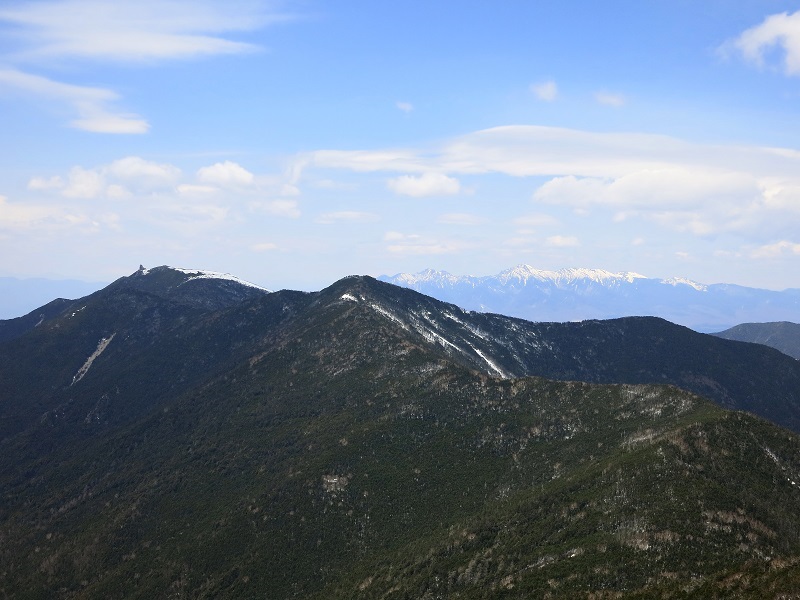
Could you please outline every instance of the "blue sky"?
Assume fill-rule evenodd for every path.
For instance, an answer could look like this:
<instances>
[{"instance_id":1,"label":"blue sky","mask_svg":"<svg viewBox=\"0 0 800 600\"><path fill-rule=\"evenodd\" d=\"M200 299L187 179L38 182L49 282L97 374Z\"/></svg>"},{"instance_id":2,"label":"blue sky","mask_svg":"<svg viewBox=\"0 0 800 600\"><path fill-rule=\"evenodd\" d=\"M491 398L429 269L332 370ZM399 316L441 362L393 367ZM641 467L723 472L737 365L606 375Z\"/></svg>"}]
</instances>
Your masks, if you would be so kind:
<instances>
[{"instance_id":1,"label":"blue sky","mask_svg":"<svg viewBox=\"0 0 800 600\"><path fill-rule=\"evenodd\" d=\"M347 274L392 274L432 267L458 274L489 275L523 262L544 269L590 267L781 289L800 286L800 2L719 0L441 2L128 0L5 0L0 13L0 276L111 280L144 266L170 265L230 272L271 288L318 289Z\"/></svg>"}]
</instances>

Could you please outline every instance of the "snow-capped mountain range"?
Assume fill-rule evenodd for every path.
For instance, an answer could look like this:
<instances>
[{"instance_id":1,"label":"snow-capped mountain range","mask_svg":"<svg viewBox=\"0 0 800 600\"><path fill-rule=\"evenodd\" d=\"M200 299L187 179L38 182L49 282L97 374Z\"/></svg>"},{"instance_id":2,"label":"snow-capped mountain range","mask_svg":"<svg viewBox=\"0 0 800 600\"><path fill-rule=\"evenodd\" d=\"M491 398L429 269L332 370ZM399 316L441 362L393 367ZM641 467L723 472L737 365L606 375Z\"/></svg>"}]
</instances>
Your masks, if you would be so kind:
<instances>
[{"instance_id":1,"label":"snow-capped mountain range","mask_svg":"<svg viewBox=\"0 0 800 600\"><path fill-rule=\"evenodd\" d=\"M704 284L678 277L658 279L631 272L616 273L600 269L572 268L555 271L543 270L522 264L492 276L456 276L446 272L428 269L415 274L402 273L378 278L383 281L409 288L470 310L498 313L534 321L568 321L615 318L626 316L656 316L705 332L719 331L743 322L787 321L800 322L800 289L774 291L728 284Z\"/></svg>"}]
</instances>

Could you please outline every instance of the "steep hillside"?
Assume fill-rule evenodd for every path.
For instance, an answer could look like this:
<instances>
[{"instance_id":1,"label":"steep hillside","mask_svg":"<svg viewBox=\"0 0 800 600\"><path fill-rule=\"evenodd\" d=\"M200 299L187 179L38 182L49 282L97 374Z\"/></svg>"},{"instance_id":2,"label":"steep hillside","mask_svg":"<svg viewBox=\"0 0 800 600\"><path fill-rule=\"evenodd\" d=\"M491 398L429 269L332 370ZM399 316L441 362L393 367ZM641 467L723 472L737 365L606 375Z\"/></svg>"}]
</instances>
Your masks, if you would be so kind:
<instances>
[{"instance_id":1,"label":"steep hillside","mask_svg":"<svg viewBox=\"0 0 800 600\"><path fill-rule=\"evenodd\" d=\"M78 408L32 421L0 443L0 592L15 598L241 597L246 598L470 598L711 596L768 592L770 597L796 589L800 556L800 441L796 435L746 414L728 412L701 398L669 386L605 385L492 376L475 368L460 347L484 334L465 312L366 278L347 278L316 294L279 292L210 313L172 303L139 290L110 294L108 312L132 323L117 335L133 341L158 309L164 334L147 330L150 346L132 344L125 360L110 360L116 335L80 380L69 386L74 406L110 392L109 411L121 410L113 400L120 377L158 378L135 396L141 409L122 418L86 419ZM439 340L432 324L444 320L465 329L464 337ZM55 332L68 325L57 319L50 324Z\"/></svg>"},{"instance_id":2,"label":"steep hillside","mask_svg":"<svg viewBox=\"0 0 800 600\"><path fill-rule=\"evenodd\" d=\"M776 322L774 323L744 323L724 331L712 334L725 339L741 341L761 344L772 347L800 361L800 324L787 322Z\"/></svg>"},{"instance_id":3,"label":"steep hillside","mask_svg":"<svg viewBox=\"0 0 800 600\"><path fill-rule=\"evenodd\" d=\"M419 342L433 345L454 361L494 376L503 377L539 376L556 379L608 383L669 383L705 396L726 407L750 411L796 431L800 431L800 364L773 349L734 342L699 333L657 318L637 317L576 323L534 323L498 315L468 312L420 294L364 278L360 294L347 294L345 300L363 304L413 334Z\"/></svg>"}]
</instances>

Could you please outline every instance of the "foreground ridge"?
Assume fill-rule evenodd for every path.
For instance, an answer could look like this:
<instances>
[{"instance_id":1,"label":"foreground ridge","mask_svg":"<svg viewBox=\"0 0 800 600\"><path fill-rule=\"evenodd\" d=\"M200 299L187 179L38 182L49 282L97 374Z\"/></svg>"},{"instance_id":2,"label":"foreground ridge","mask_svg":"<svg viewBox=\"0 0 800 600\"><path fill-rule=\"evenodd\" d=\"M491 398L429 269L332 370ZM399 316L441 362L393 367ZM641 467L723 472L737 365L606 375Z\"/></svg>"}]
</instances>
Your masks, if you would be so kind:
<instances>
[{"instance_id":1,"label":"foreground ridge","mask_svg":"<svg viewBox=\"0 0 800 600\"><path fill-rule=\"evenodd\" d=\"M164 596L164 590L187 597L352 598L708 597L790 593L800 582L800 440L795 433L725 405L796 416L797 362L773 349L706 336L653 317L549 325L469 311L368 277L347 277L316 293L284 291L231 296L230 281L202 278L180 283L195 274L169 269L123 279L61 311L0 347L0 536L1 590L10 597L106 598ZM720 394L716 403L678 386ZM530 376L548 368L567 382ZM580 382L591 376L616 383ZM217 309L206 298L224 298Z\"/></svg>"}]
</instances>

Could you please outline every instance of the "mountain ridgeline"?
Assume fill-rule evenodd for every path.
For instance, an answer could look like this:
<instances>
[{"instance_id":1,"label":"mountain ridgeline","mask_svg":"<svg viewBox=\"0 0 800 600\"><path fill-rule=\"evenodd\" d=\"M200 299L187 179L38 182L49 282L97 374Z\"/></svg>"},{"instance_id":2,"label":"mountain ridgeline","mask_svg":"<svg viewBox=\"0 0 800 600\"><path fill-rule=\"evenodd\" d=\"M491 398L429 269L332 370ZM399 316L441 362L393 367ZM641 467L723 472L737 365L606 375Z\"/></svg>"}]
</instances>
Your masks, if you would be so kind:
<instances>
[{"instance_id":1,"label":"mountain ridgeline","mask_svg":"<svg viewBox=\"0 0 800 600\"><path fill-rule=\"evenodd\" d=\"M800 360L800 324L788 322L777 322L773 323L744 323L724 331L713 334L725 339L757 343L773 347L794 358Z\"/></svg>"},{"instance_id":2,"label":"mountain ridgeline","mask_svg":"<svg viewBox=\"0 0 800 600\"><path fill-rule=\"evenodd\" d=\"M542 323L473 312L366 277L348 277L317 293L268 292L226 276L163 267L140 271L80 300L54 304L0 326L0 540L0 593L19 598L241 597L284 598L776 597L800 587L800 438L800 364L772 348L706 336L653 317L566 324Z\"/></svg>"},{"instance_id":3,"label":"mountain ridgeline","mask_svg":"<svg viewBox=\"0 0 800 600\"><path fill-rule=\"evenodd\" d=\"M540 270L528 265L519 265L493 276L455 276L445 272L430 269L414 274L403 273L379 278L384 281L409 288L467 309L504 314L535 321L567 321L614 318L633 315L657 316L702 332L718 331L744 322L757 320L796 321L800 318L800 288L775 291L725 284L706 285L683 278L655 279L631 272L615 273L599 269L564 269L557 271Z\"/></svg>"}]
</instances>

